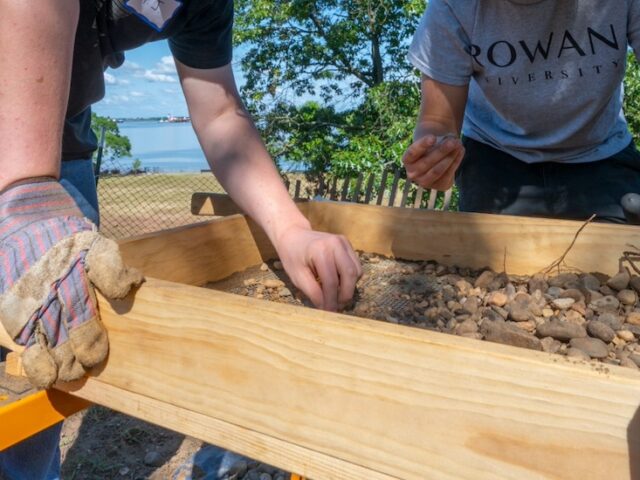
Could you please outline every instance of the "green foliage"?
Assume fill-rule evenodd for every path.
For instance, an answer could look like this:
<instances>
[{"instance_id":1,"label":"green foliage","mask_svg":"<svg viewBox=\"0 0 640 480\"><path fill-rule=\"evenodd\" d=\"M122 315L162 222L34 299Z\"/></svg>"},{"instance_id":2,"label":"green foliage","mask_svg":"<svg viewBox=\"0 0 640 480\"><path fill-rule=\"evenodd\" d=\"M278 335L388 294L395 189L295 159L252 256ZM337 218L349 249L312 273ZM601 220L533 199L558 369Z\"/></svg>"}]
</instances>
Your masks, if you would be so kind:
<instances>
[{"instance_id":1,"label":"green foliage","mask_svg":"<svg viewBox=\"0 0 640 480\"><path fill-rule=\"evenodd\" d=\"M625 91L624 108L625 116L629 125L634 140L637 145L640 145L640 66L633 53L629 53L627 57L627 69L624 83Z\"/></svg>"},{"instance_id":2,"label":"green foliage","mask_svg":"<svg viewBox=\"0 0 640 480\"><path fill-rule=\"evenodd\" d=\"M105 129L105 145L103 155L106 158L118 158L131 156L131 144L129 138L120 134L119 128L116 121L106 117L101 117L92 112L92 117L91 128L99 140L103 126Z\"/></svg>"},{"instance_id":3,"label":"green foliage","mask_svg":"<svg viewBox=\"0 0 640 480\"><path fill-rule=\"evenodd\" d=\"M399 164L402 153L410 142L419 104L417 78L406 58L408 45L424 7L424 2L413 0L383 0L373 1L351 0L237 0L236 39L246 48L242 62L246 80L243 93L271 153L280 165L284 161L300 163L312 173L331 172L342 176L363 172L380 172L387 164ZM314 99L306 102L300 100L305 97Z\"/></svg>"},{"instance_id":4,"label":"green foliage","mask_svg":"<svg viewBox=\"0 0 640 480\"><path fill-rule=\"evenodd\" d=\"M133 160L132 164L131 169L133 173L138 173L142 171L142 161L139 159L137 158Z\"/></svg>"}]
</instances>

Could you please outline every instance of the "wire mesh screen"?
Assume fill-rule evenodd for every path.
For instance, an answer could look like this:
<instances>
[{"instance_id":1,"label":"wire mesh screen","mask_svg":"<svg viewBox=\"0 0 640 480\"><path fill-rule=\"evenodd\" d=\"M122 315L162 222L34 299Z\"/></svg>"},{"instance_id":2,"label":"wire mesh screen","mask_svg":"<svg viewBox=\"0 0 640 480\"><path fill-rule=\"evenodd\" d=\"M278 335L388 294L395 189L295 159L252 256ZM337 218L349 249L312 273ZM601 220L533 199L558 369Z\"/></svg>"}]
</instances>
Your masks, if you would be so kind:
<instances>
[{"instance_id":1,"label":"wire mesh screen","mask_svg":"<svg viewBox=\"0 0 640 480\"><path fill-rule=\"evenodd\" d=\"M98 191L101 219L101 231L107 236L114 238L123 238L209 220L205 217L192 215L190 209L191 194L197 191L221 193L225 191L210 172L178 173L163 173L155 171L136 171L116 159L104 159L100 167L100 174L98 180Z\"/></svg>"}]
</instances>

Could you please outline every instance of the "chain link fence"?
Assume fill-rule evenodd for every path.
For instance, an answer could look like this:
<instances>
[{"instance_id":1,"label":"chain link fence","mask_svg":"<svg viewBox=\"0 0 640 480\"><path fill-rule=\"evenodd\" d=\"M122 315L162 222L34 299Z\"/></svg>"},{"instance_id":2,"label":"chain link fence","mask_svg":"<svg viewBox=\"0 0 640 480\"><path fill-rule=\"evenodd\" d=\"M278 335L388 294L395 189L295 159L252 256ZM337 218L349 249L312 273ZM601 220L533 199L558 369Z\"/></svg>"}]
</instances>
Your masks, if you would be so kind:
<instances>
[{"instance_id":1,"label":"chain link fence","mask_svg":"<svg viewBox=\"0 0 640 480\"><path fill-rule=\"evenodd\" d=\"M209 220L206 218L192 215L190 210L191 196L196 191L221 193L225 191L210 172L178 173L164 173L149 170L135 171L124 162L117 159L105 159L98 164L100 172L97 181L101 220L101 231L107 236L118 239Z\"/></svg>"}]
</instances>

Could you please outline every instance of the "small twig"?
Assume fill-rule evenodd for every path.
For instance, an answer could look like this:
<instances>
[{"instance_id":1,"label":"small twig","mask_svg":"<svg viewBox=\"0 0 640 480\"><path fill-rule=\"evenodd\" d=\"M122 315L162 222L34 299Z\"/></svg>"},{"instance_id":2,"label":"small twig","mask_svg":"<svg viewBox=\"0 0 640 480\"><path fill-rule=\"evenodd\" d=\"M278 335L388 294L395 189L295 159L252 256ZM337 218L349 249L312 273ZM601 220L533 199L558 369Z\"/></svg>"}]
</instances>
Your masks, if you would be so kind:
<instances>
[{"instance_id":1,"label":"small twig","mask_svg":"<svg viewBox=\"0 0 640 480\"><path fill-rule=\"evenodd\" d=\"M572 241L568 247L562 255L558 259L553 262L547 267L540 272L544 275L546 275L551 272L554 268L558 268L558 273L560 272L560 268L563 263L567 255L573 247L578 237L582 231L596 216L596 214L594 214L586 220L576 232Z\"/></svg>"},{"instance_id":2,"label":"small twig","mask_svg":"<svg viewBox=\"0 0 640 480\"><path fill-rule=\"evenodd\" d=\"M507 276L506 260L507 262L507 248L505 245L504 249L503 262L503 271Z\"/></svg>"}]
</instances>

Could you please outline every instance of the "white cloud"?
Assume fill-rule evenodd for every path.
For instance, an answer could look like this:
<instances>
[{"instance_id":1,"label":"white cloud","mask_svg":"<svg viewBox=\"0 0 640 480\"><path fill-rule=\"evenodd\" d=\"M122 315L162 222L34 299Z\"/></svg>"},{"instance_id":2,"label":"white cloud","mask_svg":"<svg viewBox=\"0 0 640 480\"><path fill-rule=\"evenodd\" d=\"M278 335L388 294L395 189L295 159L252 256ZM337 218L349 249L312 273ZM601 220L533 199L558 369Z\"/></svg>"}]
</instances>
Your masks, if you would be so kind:
<instances>
[{"instance_id":1,"label":"white cloud","mask_svg":"<svg viewBox=\"0 0 640 480\"><path fill-rule=\"evenodd\" d=\"M156 65L155 71L161 73L167 73L176 74L176 68L174 60L172 56L164 56Z\"/></svg>"},{"instance_id":2,"label":"white cloud","mask_svg":"<svg viewBox=\"0 0 640 480\"><path fill-rule=\"evenodd\" d=\"M127 60L126 59L121 68L128 70L134 71L138 71L143 70L141 66L138 64L134 62Z\"/></svg>"},{"instance_id":3,"label":"white cloud","mask_svg":"<svg viewBox=\"0 0 640 480\"><path fill-rule=\"evenodd\" d=\"M147 95L143 92L136 91L132 91L128 94L132 97L143 97Z\"/></svg>"},{"instance_id":4,"label":"white cloud","mask_svg":"<svg viewBox=\"0 0 640 480\"><path fill-rule=\"evenodd\" d=\"M146 70L142 76L144 78L151 82L172 83L176 83L177 79L173 76L163 73L158 73L153 70Z\"/></svg>"},{"instance_id":5,"label":"white cloud","mask_svg":"<svg viewBox=\"0 0 640 480\"><path fill-rule=\"evenodd\" d=\"M118 78L111 74L107 72L104 72L104 78L105 84L110 85L127 85L130 83L129 80Z\"/></svg>"}]
</instances>

